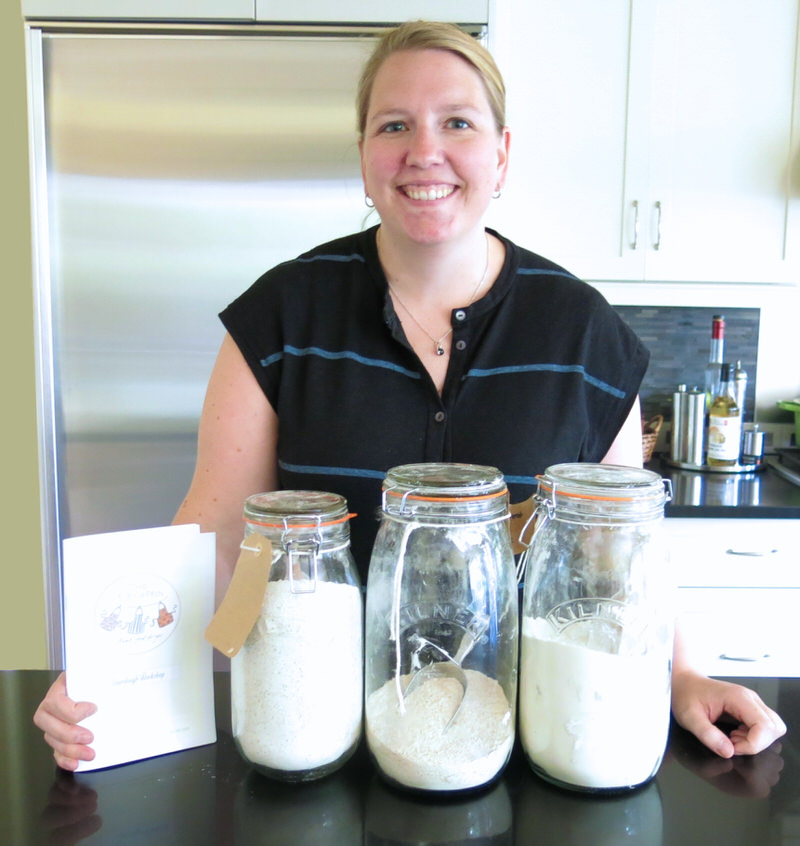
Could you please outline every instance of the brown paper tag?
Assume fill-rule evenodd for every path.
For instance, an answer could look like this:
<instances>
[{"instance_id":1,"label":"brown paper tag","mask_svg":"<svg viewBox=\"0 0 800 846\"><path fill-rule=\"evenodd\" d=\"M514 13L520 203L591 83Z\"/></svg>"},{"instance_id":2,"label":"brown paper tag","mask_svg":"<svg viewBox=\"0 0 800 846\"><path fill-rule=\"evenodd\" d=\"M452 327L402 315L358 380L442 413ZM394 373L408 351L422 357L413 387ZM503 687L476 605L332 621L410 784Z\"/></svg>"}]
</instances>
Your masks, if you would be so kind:
<instances>
[{"instance_id":1,"label":"brown paper tag","mask_svg":"<svg viewBox=\"0 0 800 846\"><path fill-rule=\"evenodd\" d=\"M534 510L534 500L532 495L530 498L520 503L510 505L510 530L512 542L512 548L515 555L521 554L527 548L532 536L535 521L531 520ZM524 531L526 537L521 537Z\"/></svg>"},{"instance_id":2,"label":"brown paper tag","mask_svg":"<svg viewBox=\"0 0 800 846\"><path fill-rule=\"evenodd\" d=\"M205 639L227 657L234 657L241 648L260 614L272 564L272 545L268 538L255 533L248 536L243 543L230 584L220 605L205 632Z\"/></svg>"}]
</instances>

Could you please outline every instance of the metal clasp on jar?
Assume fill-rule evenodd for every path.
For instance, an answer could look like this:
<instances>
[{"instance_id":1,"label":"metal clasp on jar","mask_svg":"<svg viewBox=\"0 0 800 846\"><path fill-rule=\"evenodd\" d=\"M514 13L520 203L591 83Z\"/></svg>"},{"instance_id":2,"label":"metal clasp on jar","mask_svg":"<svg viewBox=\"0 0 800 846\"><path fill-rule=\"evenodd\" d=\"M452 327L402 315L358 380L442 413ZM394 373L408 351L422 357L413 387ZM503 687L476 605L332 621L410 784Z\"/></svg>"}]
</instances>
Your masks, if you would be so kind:
<instances>
[{"instance_id":1,"label":"metal clasp on jar","mask_svg":"<svg viewBox=\"0 0 800 846\"><path fill-rule=\"evenodd\" d=\"M516 570L516 578L518 584L522 582L527 565L528 557L538 534L542 529L552 518L555 512L555 482L553 482L550 494L550 498L537 496L538 504L529 517L519 534L519 541L525 548L520 557ZM533 525L533 532L529 541L522 540L532 523Z\"/></svg>"},{"instance_id":2,"label":"metal clasp on jar","mask_svg":"<svg viewBox=\"0 0 800 846\"><path fill-rule=\"evenodd\" d=\"M307 536L308 526L306 521L310 518L306 514L301 518L295 518L288 516L283 517L283 530L281 542L287 556L287 575L291 593L315 593L318 575L318 561L320 549L322 543L321 528L321 518L318 514L314 518L316 525L313 536ZM290 524L293 519L300 519L304 521L302 528L294 527ZM300 538L292 535L300 532Z\"/></svg>"},{"instance_id":3,"label":"metal clasp on jar","mask_svg":"<svg viewBox=\"0 0 800 846\"><path fill-rule=\"evenodd\" d=\"M414 515L415 509L409 506L407 501L410 496L418 495L422 489L418 487L408 488L402 495L399 510L399 515L407 517ZM387 497L392 493L397 490L397 486L386 486L382 492L382 509L383 513L388 514L392 513L388 503Z\"/></svg>"}]
</instances>

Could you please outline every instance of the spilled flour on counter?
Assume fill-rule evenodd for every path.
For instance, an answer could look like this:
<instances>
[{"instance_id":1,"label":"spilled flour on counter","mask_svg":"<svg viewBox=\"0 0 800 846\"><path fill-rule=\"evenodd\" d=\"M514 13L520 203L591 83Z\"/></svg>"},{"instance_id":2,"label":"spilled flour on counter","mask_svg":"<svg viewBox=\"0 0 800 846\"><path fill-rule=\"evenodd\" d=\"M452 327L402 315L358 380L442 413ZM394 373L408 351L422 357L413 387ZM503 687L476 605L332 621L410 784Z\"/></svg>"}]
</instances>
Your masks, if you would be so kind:
<instances>
[{"instance_id":1,"label":"spilled flour on counter","mask_svg":"<svg viewBox=\"0 0 800 846\"><path fill-rule=\"evenodd\" d=\"M456 679L434 676L412 692L405 702L406 714L401 713L393 678L369 696L366 705L366 730L369 746L382 771L391 779L406 786L431 790L459 790L482 785L491 780L504 765L510 753L514 737L513 715L504 691L497 681L475 670L465 670L468 681L465 698L457 717L448 730L443 730L458 704L462 689Z\"/></svg>"},{"instance_id":2,"label":"spilled flour on counter","mask_svg":"<svg viewBox=\"0 0 800 846\"><path fill-rule=\"evenodd\" d=\"M233 733L244 755L250 762L281 771L292 772L313 769L334 762L354 746L360 736L362 717L362 618L360 589L350 585L318 581L312 593L292 593L287 579L268 583L261 615L243 648L231 661L231 700Z\"/></svg>"}]
</instances>

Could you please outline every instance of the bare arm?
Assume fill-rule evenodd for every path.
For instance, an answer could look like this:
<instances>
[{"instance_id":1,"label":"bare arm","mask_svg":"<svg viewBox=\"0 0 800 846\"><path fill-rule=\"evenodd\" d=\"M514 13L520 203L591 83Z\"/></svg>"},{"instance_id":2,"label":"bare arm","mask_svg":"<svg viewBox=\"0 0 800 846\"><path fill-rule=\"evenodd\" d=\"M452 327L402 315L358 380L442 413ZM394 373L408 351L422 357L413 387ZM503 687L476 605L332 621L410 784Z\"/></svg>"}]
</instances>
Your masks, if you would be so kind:
<instances>
[{"instance_id":1,"label":"bare arm","mask_svg":"<svg viewBox=\"0 0 800 846\"><path fill-rule=\"evenodd\" d=\"M641 420L640 401L637 397L626 420L623 424L608 452L602 460L603 463L635 467L642 467L643 461Z\"/></svg>"},{"instance_id":2,"label":"bare arm","mask_svg":"<svg viewBox=\"0 0 800 846\"><path fill-rule=\"evenodd\" d=\"M245 499L250 495L275 489L277 482L277 443L278 419L234 341L226 334L209 382L199 425L197 462L190 488L172 523L198 523L203 531L215 531L217 536L217 604L221 599L230 580L243 534L242 509Z\"/></svg>"},{"instance_id":3,"label":"bare arm","mask_svg":"<svg viewBox=\"0 0 800 846\"><path fill-rule=\"evenodd\" d=\"M264 395L235 343L226 334L209 382L199 427L197 463L189 491L174 519L174 523L199 523L203 531L214 531L217 535L217 601L221 599L229 581L243 534L242 507L247 496L275 488L277 481L277 416ZM34 722L44 733L45 740L53 748L56 764L68 770L75 770L79 760L91 760L95 755L90 746L94 739L92 733L78 724L97 710L92 703L74 702L67 696L65 674L61 673L34 714Z\"/></svg>"}]
</instances>

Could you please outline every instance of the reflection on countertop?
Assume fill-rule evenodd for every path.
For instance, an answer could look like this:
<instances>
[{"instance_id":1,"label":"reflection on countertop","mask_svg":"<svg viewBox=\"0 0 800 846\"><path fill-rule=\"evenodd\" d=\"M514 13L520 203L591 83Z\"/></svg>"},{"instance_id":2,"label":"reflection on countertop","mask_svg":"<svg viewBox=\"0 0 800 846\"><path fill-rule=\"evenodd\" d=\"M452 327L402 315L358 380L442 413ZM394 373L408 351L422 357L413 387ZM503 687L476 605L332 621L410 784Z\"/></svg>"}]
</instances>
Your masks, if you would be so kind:
<instances>
[{"instance_id":1,"label":"reflection on countertop","mask_svg":"<svg viewBox=\"0 0 800 846\"><path fill-rule=\"evenodd\" d=\"M708 517L800 519L800 488L785 479L768 466L756 472L727 474L718 472L711 473L676 468L667 463L666 456L657 453L646 466L672 483L672 500L665 508L666 517Z\"/></svg>"},{"instance_id":2,"label":"reflection on countertop","mask_svg":"<svg viewBox=\"0 0 800 846\"><path fill-rule=\"evenodd\" d=\"M551 786L533 774L518 743L503 776L483 790L456 796L420 795L398 790L381 781L363 743L341 770L318 782L284 785L253 772L236 751L230 728L230 676L225 673L215 673L217 743L112 768L74 775L55 769L52 756L30 717L55 674L48 671L0 671L0 769L5 778L0 796L0 843L25 846L29 844L66 843L192 846L312 844L316 846L528 846L634 845L639 846L761 846L791 842L774 835L796 831L800 816L800 747L796 744L800 718L800 679L750 679L742 680L783 716L789 733L757 756L722 761L673 723L666 756L654 780L637 790L612 796L570 792Z\"/></svg>"}]
</instances>

